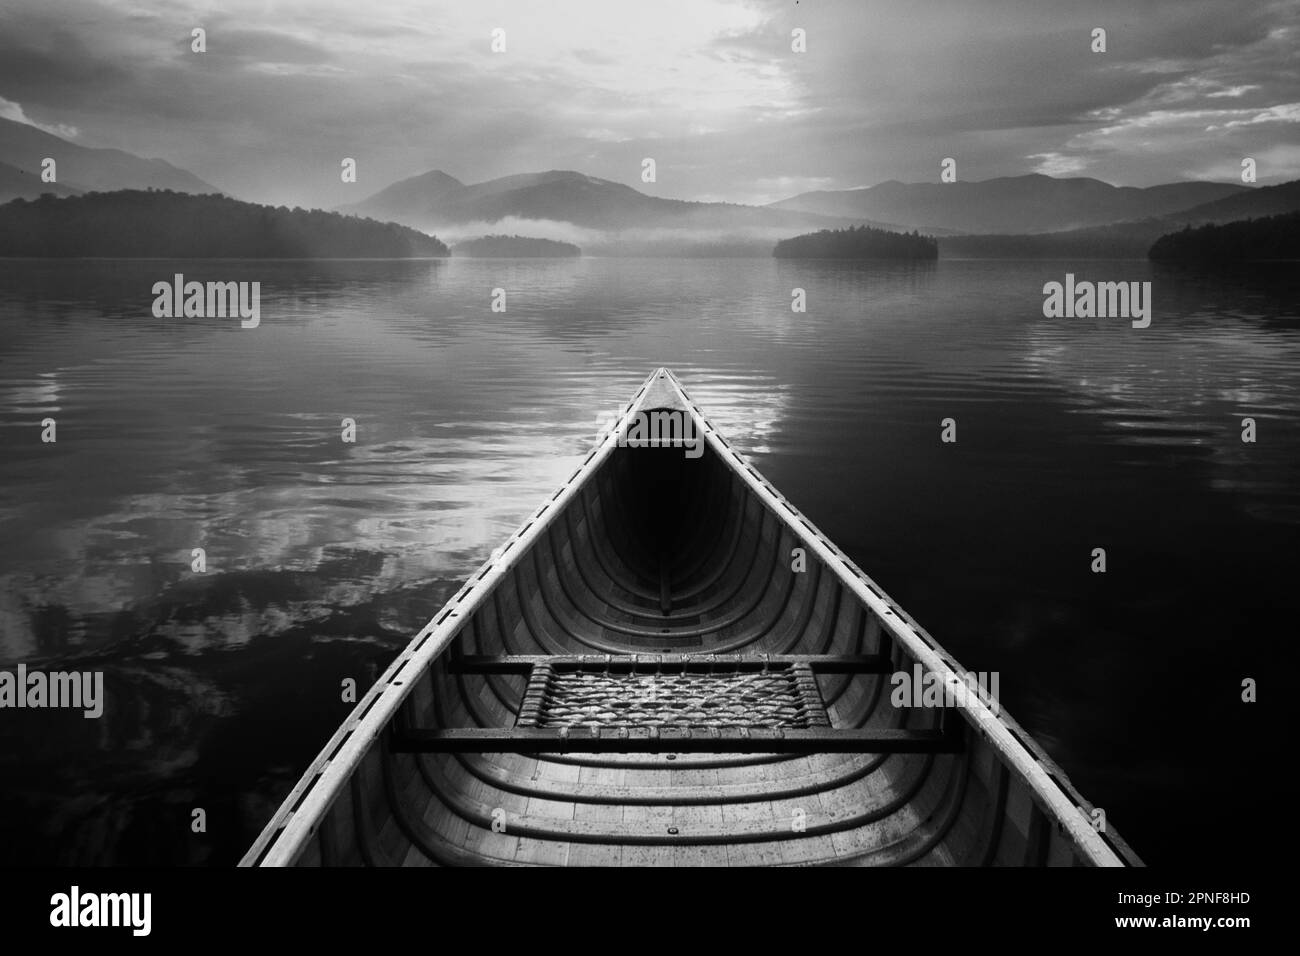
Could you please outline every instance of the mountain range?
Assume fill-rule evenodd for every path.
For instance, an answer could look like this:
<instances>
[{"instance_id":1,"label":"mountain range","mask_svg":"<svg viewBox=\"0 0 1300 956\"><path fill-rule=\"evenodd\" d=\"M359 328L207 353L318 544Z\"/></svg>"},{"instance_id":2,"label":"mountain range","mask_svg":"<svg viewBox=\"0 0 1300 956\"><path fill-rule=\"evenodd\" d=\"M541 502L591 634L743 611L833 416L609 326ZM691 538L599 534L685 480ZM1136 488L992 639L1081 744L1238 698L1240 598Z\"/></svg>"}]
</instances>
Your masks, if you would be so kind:
<instances>
[{"instance_id":1,"label":"mountain range","mask_svg":"<svg viewBox=\"0 0 1300 956\"><path fill-rule=\"evenodd\" d=\"M454 238L461 231L507 221L511 230L554 239L576 241L592 252L643 250L646 244L666 243L675 246L751 240L766 254L775 240L803 231L852 225L861 221L806 212L718 202L697 202L655 197L622 184L567 169L508 176L476 184L466 184L439 169L398 182L361 201L338 207L336 211L395 221L419 229ZM892 229L890 224L868 223Z\"/></svg>"},{"instance_id":2,"label":"mountain range","mask_svg":"<svg viewBox=\"0 0 1300 956\"><path fill-rule=\"evenodd\" d=\"M579 244L585 252L600 255L768 255L777 241L820 230L864 226L899 232L918 231L940 239L940 255L1134 255L1161 235L1188 225L1213 224L1288 213L1300 209L1300 181L1270 187L1203 181L1178 182L1142 188L1117 186L1087 177L1058 178L1037 174L955 183L889 181L864 189L808 192L762 206L661 198L624 184L565 169L514 175L469 184L439 169L399 181L335 211L398 223L457 242L502 232ZM146 159L123 151L82 146L23 123L0 119L0 202L52 193L57 196L126 189L154 189L196 194L221 192L195 175L160 159ZM47 156L56 160L58 177L54 184L41 181L41 163Z\"/></svg>"},{"instance_id":3,"label":"mountain range","mask_svg":"<svg viewBox=\"0 0 1300 956\"><path fill-rule=\"evenodd\" d=\"M219 193L218 189L189 172L160 159L146 159L121 150L81 146L27 124L0 118L0 203L16 198L35 198L46 191L62 196L91 191L156 188L189 193ZM56 183L46 183L41 180L42 161L52 157L56 164Z\"/></svg>"},{"instance_id":4,"label":"mountain range","mask_svg":"<svg viewBox=\"0 0 1300 956\"><path fill-rule=\"evenodd\" d=\"M622 184L572 171L514 175L470 185L437 170L400 181L338 211L394 221L443 236L491 231L493 224L508 223L512 231L579 242L588 253L608 254L767 254L774 241L813 231L863 225L895 231L916 231L938 237L942 255L1002 254L991 250L1056 252L1099 255L1142 255L1156 237L1189 224L1211 223L1290 212L1297 207L1296 183L1267 187L1204 181L1178 182L1142 188L1115 186L1092 178L1057 178L1036 174L954 184L887 182L867 189L807 193L761 207L657 198Z\"/></svg>"}]
</instances>

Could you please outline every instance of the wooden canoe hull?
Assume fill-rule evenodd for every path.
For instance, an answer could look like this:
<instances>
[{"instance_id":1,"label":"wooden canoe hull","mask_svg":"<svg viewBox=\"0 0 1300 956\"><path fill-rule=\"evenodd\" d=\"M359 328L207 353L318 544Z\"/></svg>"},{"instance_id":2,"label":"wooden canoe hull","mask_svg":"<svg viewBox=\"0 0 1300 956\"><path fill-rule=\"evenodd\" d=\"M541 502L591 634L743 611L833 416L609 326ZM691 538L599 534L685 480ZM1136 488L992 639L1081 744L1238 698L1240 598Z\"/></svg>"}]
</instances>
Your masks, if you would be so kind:
<instances>
[{"instance_id":1,"label":"wooden canoe hull","mask_svg":"<svg viewBox=\"0 0 1300 956\"><path fill-rule=\"evenodd\" d=\"M959 680L962 668L725 442L671 374L660 368L647 379L618 423L575 473L467 583L402 652L321 752L243 860L243 865L769 865L1141 865L1117 833L1096 830L1088 804L1021 728L992 702L970 694L949 708L893 706L890 674L917 671ZM776 703L812 722L793 730L739 728L721 718L700 726L525 728L545 689L564 686L529 670L539 661L559 661L578 686L573 698L591 713L628 706L616 689L640 668L642 687L687 687L712 671L760 670L790 692ZM676 447L627 447L638 417L655 408L688 415L702 443L697 458ZM717 707L733 685L725 674L700 700ZM785 684L774 678L780 668L803 668Z\"/></svg>"}]
</instances>

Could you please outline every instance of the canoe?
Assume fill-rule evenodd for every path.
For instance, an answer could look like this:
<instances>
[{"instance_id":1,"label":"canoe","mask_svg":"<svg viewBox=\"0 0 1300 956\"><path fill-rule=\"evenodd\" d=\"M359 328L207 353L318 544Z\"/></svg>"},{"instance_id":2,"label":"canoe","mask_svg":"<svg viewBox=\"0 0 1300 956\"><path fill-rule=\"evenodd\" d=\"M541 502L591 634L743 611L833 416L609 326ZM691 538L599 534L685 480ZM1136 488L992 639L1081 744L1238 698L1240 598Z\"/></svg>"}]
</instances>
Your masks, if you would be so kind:
<instances>
[{"instance_id":1,"label":"canoe","mask_svg":"<svg viewBox=\"0 0 1300 956\"><path fill-rule=\"evenodd\" d=\"M1002 710L986 681L976 680L730 445L666 368L654 370L580 467L487 561L398 655L320 752L241 861L241 865L891 865L1132 866L1142 862L1024 730Z\"/></svg>"}]
</instances>

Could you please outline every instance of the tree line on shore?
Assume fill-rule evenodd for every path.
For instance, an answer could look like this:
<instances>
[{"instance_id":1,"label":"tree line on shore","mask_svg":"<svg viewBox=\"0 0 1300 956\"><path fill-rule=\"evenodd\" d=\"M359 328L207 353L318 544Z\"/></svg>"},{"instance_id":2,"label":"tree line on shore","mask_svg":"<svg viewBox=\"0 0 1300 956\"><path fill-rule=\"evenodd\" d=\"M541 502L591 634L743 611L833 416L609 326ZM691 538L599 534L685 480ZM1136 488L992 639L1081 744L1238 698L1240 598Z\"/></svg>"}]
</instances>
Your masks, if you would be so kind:
<instances>
[{"instance_id":1,"label":"tree line on shore","mask_svg":"<svg viewBox=\"0 0 1300 956\"><path fill-rule=\"evenodd\" d=\"M60 198L48 193L35 200L17 199L0 206L0 256L53 257L267 258L376 258L445 257L451 251L434 236L394 223L317 210L257 205L214 194L193 194L162 190L120 190ZM876 259L934 260L940 256L986 258L1141 258L1162 261L1240 261L1300 258L1300 211L1278 215L1167 231L1170 224L1151 220L1049 234L945 236L937 240L918 231L903 233L865 225L815 232L778 241L771 253L779 258ZM459 244L456 254L499 256L580 256L577 246L529 237L492 235Z\"/></svg>"},{"instance_id":2,"label":"tree line on shore","mask_svg":"<svg viewBox=\"0 0 1300 956\"><path fill-rule=\"evenodd\" d=\"M0 256L54 257L263 258L375 258L444 257L450 254L446 245L434 237L400 225L324 211L257 205L214 194L192 194L163 190L120 190L60 198L48 193L34 200L17 199L0 206Z\"/></svg>"},{"instance_id":3,"label":"tree line on shore","mask_svg":"<svg viewBox=\"0 0 1300 956\"><path fill-rule=\"evenodd\" d=\"M1160 261L1236 262L1254 260L1300 260L1300 211L1275 216L1187 228L1161 237L1152 245L1148 254L1150 259Z\"/></svg>"}]
</instances>

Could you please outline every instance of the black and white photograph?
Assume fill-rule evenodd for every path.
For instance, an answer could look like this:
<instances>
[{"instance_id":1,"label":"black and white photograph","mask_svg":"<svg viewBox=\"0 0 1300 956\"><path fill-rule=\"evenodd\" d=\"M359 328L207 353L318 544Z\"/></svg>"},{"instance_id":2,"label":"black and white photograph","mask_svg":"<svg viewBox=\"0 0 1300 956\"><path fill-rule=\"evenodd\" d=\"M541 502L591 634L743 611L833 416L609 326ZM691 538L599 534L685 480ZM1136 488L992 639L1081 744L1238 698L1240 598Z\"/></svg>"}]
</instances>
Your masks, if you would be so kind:
<instances>
[{"instance_id":1,"label":"black and white photograph","mask_svg":"<svg viewBox=\"0 0 1300 956\"><path fill-rule=\"evenodd\" d=\"M0 871L25 894L0 903L6 927L53 938L194 940L281 919L312 894L317 915L291 924L322 939L387 914L455 919L454 891L497 900L548 891L651 920L721 885L767 887L730 907L799 906L918 920L973 918L1019 904L1025 926L1118 939L1248 939L1268 871L1289 866L1290 674L1300 589L1300 0L6 0L0 10ZM603 877L486 874L492 867L621 869L625 895Z\"/></svg>"}]
</instances>

